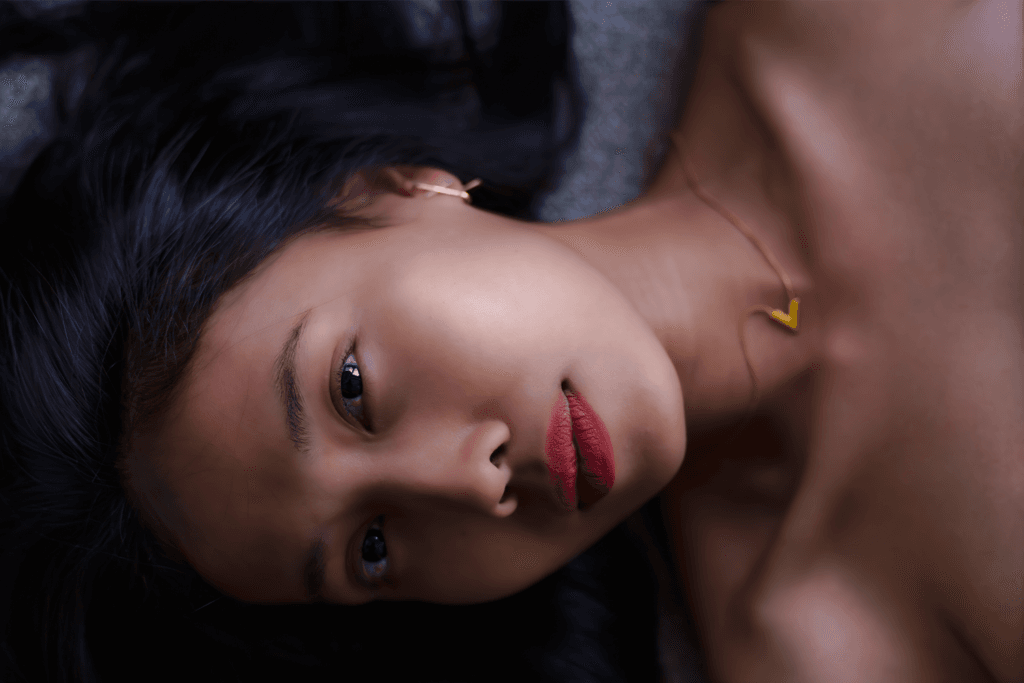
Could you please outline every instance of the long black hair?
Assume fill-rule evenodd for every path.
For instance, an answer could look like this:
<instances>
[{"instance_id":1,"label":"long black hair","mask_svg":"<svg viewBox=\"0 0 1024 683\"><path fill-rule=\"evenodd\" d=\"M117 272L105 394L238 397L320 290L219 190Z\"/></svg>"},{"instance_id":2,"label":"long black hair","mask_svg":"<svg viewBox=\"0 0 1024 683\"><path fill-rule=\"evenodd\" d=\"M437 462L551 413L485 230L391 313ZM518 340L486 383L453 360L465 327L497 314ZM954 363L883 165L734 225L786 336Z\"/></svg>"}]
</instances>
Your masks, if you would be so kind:
<instances>
[{"instance_id":1,"label":"long black hair","mask_svg":"<svg viewBox=\"0 0 1024 683\"><path fill-rule=\"evenodd\" d=\"M480 39L480 5L444 4L445 17L457 23L449 44L418 44L403 27L418 4L380 3L94 4L57 22L0 7L0 58L38 50L67 50L88 41L96 61L87 88L67 110L57 136L34 161L3 211L0 256L0 499L5 557L16 565L2 672L13 680L347 680L655 680L654 576L622 527L540 584L506 600L463 608L393 602L354 607L324 605L252 606L221 595L182 562L167 556L126 496L121 469L125 433L161 414L187 370L202 323L221 294L239 282L288 238L319 225L343 229L350 223L330 203L352 173L389 164L424 164L485 181L473 200L481 208L530 219L533 198L545 188L554 157L573 139L578 112L565 111L568 11L562 3L486 3L501 19L488 39Z\"/></svg>"}]
</instances>

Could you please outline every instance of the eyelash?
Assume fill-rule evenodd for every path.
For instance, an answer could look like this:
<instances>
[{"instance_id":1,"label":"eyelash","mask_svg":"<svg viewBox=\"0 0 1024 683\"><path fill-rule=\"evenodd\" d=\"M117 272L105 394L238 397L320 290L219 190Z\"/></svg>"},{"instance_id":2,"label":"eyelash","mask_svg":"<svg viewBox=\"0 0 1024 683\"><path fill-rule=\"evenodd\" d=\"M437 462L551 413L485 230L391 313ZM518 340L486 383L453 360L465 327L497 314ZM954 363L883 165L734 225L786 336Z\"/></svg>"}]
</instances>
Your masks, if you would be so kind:
<instances>
[{"instance_id":1,"label":"eyelash","mask_svg":"<svg viewBox=\"0 0 1024 683\"><path fill-rule=\"evenodd\" d=\"M365 403L363 379L360 367L356 360L353 347L346 352L341 366L335 374L334 382L337 394L343 407L348 414L368 431L372 431ZM354 375L359 381L359 398L345 398L342 393L344 385L345 374ZM355 372L346 373L346 368L354 368Z\"/></svg>"}]
</instances>

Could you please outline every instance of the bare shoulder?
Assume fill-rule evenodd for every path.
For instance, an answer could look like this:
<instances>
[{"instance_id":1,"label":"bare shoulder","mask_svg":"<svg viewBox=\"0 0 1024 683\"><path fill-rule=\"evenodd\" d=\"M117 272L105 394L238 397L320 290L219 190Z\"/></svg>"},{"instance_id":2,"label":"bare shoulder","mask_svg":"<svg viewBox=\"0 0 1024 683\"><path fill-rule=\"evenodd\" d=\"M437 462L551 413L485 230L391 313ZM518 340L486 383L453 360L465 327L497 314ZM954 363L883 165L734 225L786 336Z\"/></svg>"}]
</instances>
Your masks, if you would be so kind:
<instances>
[{"instance_id":1,"label":"bare shoulder","mask_svg":"<svg viewBox=\"0 0 1024 683\"><path fill-rule=\"evenodd\" d=\"M715 8L708 22L708 37L766 123L794 146L806 138L819 139L830 128L844 130L847 140L868 149L881 144L917 155L956 157L962 174L983 172L988 181L996 172L1011 176L1019 153L1024 152L1024 77L1024 2L1020 0L986 0L869 2L864 0L813 0L805 2L725 3ZM908 165L894 170L905 173Z\"/></svg>"},{"instance_id":2,"label":"bare shoulder","mask_svg":"<svg viewBox=\"0 0 1024 683\"><path fill-rule=\"evenodd\" d=\"M726 2L716 6L708 16L708 33L717 37L737 34L742 42L757 42L765 46L782 46L794 57L813 55L829 61L850 59L869 63L879 59L895 60L925 46L947 41L967 47L973 42L1006 41L1015 27L1019 34L1020 0L796 0L783 2ZM868 42L881 49L881 54L865 55L861 49Z\"/></svg>"},{"instance_id":3,"label":"bare shoulder","mask_svg":"<svg viewBox=\"0 0 1024 683\"><path fill-rule=\"evenodd\" d=\"M724 2L710 11L707 24L701 74L694 88L714 102L703 108L695 101L680 124L680 137L688 140L685 151L712 172L708 159L740 157L751 144L764 146L762 176L787 187L786 209L797 231L837 246L819 265L860 270L866 261L886 261L891 253L940 238L935 248L965 251L980 262L999 245L1016 239L1024 219L1024 164L1024 0L987 0L870 2L863 0L813 0L805 2ZM716 135L722 137L723 108L734 118L743 117L757 133L738 137L739 152L717 139L714 149L702 158L694 153Z\"/></svg>"}]
</instances>

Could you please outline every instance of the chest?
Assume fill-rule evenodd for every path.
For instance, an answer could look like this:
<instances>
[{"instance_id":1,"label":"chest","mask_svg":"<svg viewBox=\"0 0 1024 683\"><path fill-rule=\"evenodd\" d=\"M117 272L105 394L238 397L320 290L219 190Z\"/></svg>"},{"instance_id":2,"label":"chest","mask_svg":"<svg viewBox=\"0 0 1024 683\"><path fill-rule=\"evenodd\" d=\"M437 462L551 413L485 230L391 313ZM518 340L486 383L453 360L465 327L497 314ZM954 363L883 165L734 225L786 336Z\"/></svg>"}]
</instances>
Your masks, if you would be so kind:
<instances>
[{"instance_id":1,"label":"chest","mask_svg":"<svg viewBox=\"0 0 1024 683\"><path fill-rule=\"evenodd\" d=\"M977 673L972 658L993 662L1006 673L1021 665L1024 630L1024 440L1024 352L1017 323L965 316L966 329L937 340L922 331L880 330L877 322L831 327L811 369L766 400L767 409L744 424L693 441L675 490L666 492L666 507L683 579L707 637L726 667L756 652L765 633L792 639L792 647L807 651L820 645L818 626L807 631L813 614L829 622L837 638L878 645L872 659L883 654L916 675L936 666L969 681ZM920 651L936 655L928 662L907 659ZM916 644L886 650L901 638ZM849 649L827 657L853 656Z\"/></svg>"}]
</instances>

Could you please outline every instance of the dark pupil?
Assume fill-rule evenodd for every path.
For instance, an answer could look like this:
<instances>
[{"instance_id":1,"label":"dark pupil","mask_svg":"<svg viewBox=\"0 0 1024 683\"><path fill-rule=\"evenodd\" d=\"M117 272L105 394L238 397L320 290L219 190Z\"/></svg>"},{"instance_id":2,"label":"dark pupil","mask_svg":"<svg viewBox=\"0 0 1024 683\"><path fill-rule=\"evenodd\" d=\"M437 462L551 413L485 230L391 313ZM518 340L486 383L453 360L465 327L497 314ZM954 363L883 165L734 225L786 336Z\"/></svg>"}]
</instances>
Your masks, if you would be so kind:
<instances>
[{"instance_id":1,"label":"dark pupil","mask_svg":"<svg viewBox=\"0 0 1024 683\"><path fill-rule=\"evenodd\" d=\"M372 562L377 562L387 557L386 545L383 536L379 530L375 529L370 529L364 539L362 546L362 557L365 561Z\"/></svg>"},{"instance_id":2,"label":"dark pupil","mask_svg":"<svg viewBox=\"0 0 1024 683\"><path fill-rule=\"evenodd\" d=\"M350 399L358 398L362 392L362 386L357 367L352 365L347 365L343 367L341 377L341 393L343 398Z\"/></svg>"}]
</instances>

